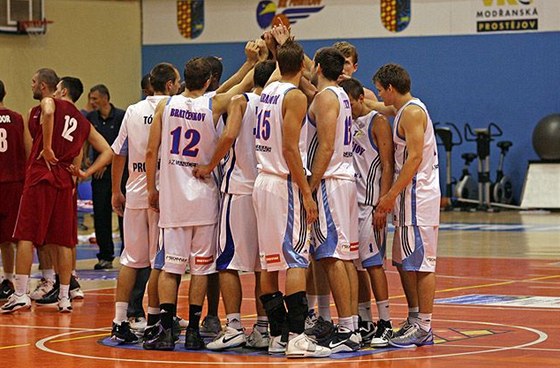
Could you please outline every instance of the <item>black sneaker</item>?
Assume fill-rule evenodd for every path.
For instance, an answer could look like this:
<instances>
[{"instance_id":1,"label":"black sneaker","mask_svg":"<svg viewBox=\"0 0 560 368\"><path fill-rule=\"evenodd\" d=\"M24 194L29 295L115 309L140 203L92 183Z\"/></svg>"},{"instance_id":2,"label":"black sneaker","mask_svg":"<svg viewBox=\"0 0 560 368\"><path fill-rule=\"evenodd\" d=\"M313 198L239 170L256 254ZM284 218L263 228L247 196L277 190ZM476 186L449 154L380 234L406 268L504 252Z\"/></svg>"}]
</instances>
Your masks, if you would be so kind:
<instances>
[{"instance_id":1,"label":"black sneaker","mask_svg":"<svg viewBox=\"0 0 560 368\"><path fill-rule=\"evenodd\" d=\"M35 302L39 305L46 305L57 304L58 302L59 291L60 285L57 280L54 285L52 289L40 299L36 300Z\"/></svg>"},{"instance_id":2,"label":"black sneaker","mask_svg":"<svg viewBox=\"0 0 560 368\"><path fill-rule=\"evenodd\" d=\"M198 329L187 328L186 333L185 341L185 345L184 345L186 350L200 350L205 348L205 345L203 340Z\"/></svg>"},{"instance_id":3,"label":"black sneaker","mask_svg":"<svg viewBox=\"0 0 560 368\"><path fill-rule=\"evenodd\" d=\"M362 344L365 345L369 345L376 332L376 324L371 321L362 321L361 318L358 324L359 326L359 331L362 338Z\"/></svg>"},{"instance_id":4,"label":"black sneaker","mask_svg":"<svg viewBox=\"0 0 560 368\"><path fill-rule=\"evenodd\" d=\"M172 329L164 329L159 323L153 327L156 329L157 333L154 332L153 338L149 340L144 341L143 348L147 350L161 350L172 351L175 347L175 343L173 339Z\"/></svg>"},{"instance_id":5,"label":"black sneaker","mask_svg":"<svg viewBox=\"0 0 560 368\"><path fill-rule=\"evenodd\" d=\"M313 338L317 341L324 340L330 338L334 334L336 330L333 324L329 321L324 320L320 315L316 320L314 326L305 330L305 334Z\"/></svg>"},{"instance_id":6,"label":"black sneaker","mask_svg":"<svg viewBox=\"0 0 560 368\"><path fill-rule=\"evenodd\" d=\"M131 331L129 322L124 321L119 325L113 322L112 326L111 339L112 339L120 343L129 344L134 344L140 341L138 337Z\"/></svg>"},{"instance_id":7,"label":"black sneaker","mask_svg":"<svg viewBox=\"0 0 560 368\"><path fill-rule=\"evenodd\" d=\"M319 345L326 347L331 349L332 353L338 353L351 352L356 351L360 349L360 344L356 342L351 339L352 333L354 332L340 326L339 326L336 332L331 335L330 337L317 341Z\"/></svg>"},{"instance_id":8,"label":"black sneaker","mask_svg":"<svg viewBox=\"0 0 560 368\"><path fill-rule=\"evenodd\" d=\"M9 280L5 279L1 282L0 287L0 301L6 301L14 292L15 291L13 283Z\"/></svg>"},{"instance_id":9,"label":"black sneaker","mask_svg":"<svg viewBox=\"0 0 560 368\"><path fill-rule=\"evenodd\" d=\"M97 264L94 265L94 270L112 269L113 268L112 261L105 260L101 259L102 260L99 260Z\"/></svg>"},{"instance_id":10,"label":"black sneaker","mask_svg":"<svg viewBox=\"0 0 560 368\"><path fill-rule=\"evenodd\" d=\"M380 320L377 323L377 330L371 342L371 347L384 347L388 346L390 340L393 336L393 331L392 326L390 321Z\"/></svg>"}]
</instances>

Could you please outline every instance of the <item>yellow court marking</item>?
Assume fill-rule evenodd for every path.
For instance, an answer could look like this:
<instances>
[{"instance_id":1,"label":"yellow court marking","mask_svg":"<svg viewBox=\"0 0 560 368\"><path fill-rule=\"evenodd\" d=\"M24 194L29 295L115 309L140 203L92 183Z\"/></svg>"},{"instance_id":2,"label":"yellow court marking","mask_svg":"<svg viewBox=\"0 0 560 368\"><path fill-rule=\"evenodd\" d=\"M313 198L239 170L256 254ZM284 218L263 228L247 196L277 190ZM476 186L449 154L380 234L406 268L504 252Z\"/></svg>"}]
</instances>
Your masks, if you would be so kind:
<instances>
[{"instance_id":1,"label":"yellow court marking","mask_svg":"<svg viewBox=\"0 0 560 368\"><path fill-rule=\"evenodd\" d=\"M53 343L62 342L73 341L78 340L91 338L104 336L108 336L108 334L107 333L104 333L100 334L90 335L72 338L55 340L51 341Z\"/></svg>"},{"instance_id":2,"label":"yellow court marking","mask_svg":"<svg viewBox=\"0 0 560 368\"><path fill-rule=\"evenodd\" d=\"M25 347L30 345L32 344L19 344L21 345L16 345L6 346L0 347L0 350L13 349L11 348Z\"/></svg>"}]
</instances>

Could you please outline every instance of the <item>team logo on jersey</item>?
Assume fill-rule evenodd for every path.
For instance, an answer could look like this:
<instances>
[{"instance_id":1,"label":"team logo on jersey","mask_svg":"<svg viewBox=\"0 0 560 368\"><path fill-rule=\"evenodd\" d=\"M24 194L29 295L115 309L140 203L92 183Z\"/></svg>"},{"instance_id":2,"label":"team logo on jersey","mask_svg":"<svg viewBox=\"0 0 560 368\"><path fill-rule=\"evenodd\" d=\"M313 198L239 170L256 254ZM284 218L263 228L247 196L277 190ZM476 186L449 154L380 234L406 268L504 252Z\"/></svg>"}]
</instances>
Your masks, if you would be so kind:
<instances>
[{"instance_id":1,"label":"team logo on jersey","mask_svg":"<svg viewBox=\"0 0 560 368\"><path fill-rule=\"evenodd\" d=\"M192 39L196 38L202 34L204 27L204 0L177 0L177 26L179 31L182 36L188 39Z\"/></svg>"},{"instance_id":2,"label":"team logo on jersey","mask_svg":"<svg viewBox=\"0 0 560 368\"><path fill-rule=\"evenodd\" d=\"M271 255L267 255L265 258L267 264L280 263L281 261L280 255L278 254L275 254Z\"/></svg>"},{"instance_id":3,"label":"team logo on jersey","mask_svg":"<svg viewBox=\"0 0 560 368\"><path fill-rule=\"evenodd\" d=\"M312 14L320 12L325 7L322 4L322 0L279 0L276 2L268 0L258 2L256 13L257 22L262 29L265 29L271 25L276 23L275 18L279 18L286 26L295 24L300 20L306 19Z\"/></svg>"},{"instance_id":4,"label":"team logo on jersey","mask_svg":"<svg viewBox=\"0 0 560 368\"><path fill-rule=\"evenodd\" d=\"M410 22L411 16L411 0L381 0L381 17L382 23L387 30L397 33L403 31L407 27Z\"/></svg>"},{"instance_id":5,"label":"team logo on jersey","mask_svg":"<svg viewBox=\"0 0 560 368\"><path fill-rule=\"evenodd\" d=\"M198 256L196 256L195 259L195 265L207 265L212 264L213 260L213 256L204 257Z\"/></svg>"}]
</instances>

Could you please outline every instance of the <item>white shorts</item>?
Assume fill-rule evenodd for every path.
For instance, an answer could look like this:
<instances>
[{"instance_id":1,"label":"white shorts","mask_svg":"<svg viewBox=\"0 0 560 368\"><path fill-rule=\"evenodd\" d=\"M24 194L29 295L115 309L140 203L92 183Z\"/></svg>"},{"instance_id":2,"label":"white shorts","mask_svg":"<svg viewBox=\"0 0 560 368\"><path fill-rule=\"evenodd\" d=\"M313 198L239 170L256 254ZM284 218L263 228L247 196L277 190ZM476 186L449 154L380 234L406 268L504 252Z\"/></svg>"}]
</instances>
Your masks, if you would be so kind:
<instances>
[{"instance_id":1,"label":"white shorts","mask_svg":"<svg viewBox=\"0 0 560 368\"><path fill-rule=\"evenodd\" d=\"M214 260L216 241L215 242L216 224L207 225L171 228L162 228L160 234L160 242L154 268L162 270L168 273L176 274L180 275L184 274L188 265L190 268L190 273L194 275L205 275L215 273L215 258Z\"/></svg>"},{"instance_id":2,"label":"white shorts","mask_svg":"<svg viewBox=\"0 0 560 368\"><path fill-rule=\"evenodd\" d=\"M288 177L287 179L274 175L259 173L256 179L253 192L253 203L257 220L259 253L262 269L270 272L294 268L307 268L308 264L309 240L309 231L306 222L306 216L298 186Z\"/></svg>"},{"instance_id":3,"label":"white shorts","mask_svg":"<svg viewBox=\"0 0 560 368\"><path fill-rule=\"evenodd\" d=\"M357 189L353 181L338 179L322 179L316 194L319 217L312 227L312 233L314 240L314 246L312 250L312 254L316 260L330 257L342 260L354 260L359 258Z\"/></svg>"},{"instance_id":4,"label":"white shorts","mask_svg":"<svg viewBox=\"0 0 560 368\"><path fill-rule=\"evenodd\" d=\"M387 225L382 229L375 229L372 223L374 207L360 204L359 207L359 252L361 265L360 270L371 267L384 265L384 261L386 256Z\"/></svg>"},{"instance_id":5,"label":"white shorts","mask_svg":"<svg viewBox=\"0 0 560 368\"><path fill-rule=\"evenodd\" d=\"M158 225L159 217L159 213L148 209L133 209L125 208L123 222L124 232L124 236L126 240L126 245L120 257L120 263L125 266L133 268L143 268L154 265L154 260L158 247L159 229Z\"/></svg>"},{"instance_id":6,"label":"white shorts","mask_svg":"<svg viewBox=\"0 0 560 368\"><path fill-rule=\"evenodd\" d=\"M229 194L225 193L223 197L220 220L217 251L216 262L216 269L219 271L224 270L253 271L260 271L260 267L258 246L257 225L253 203L251 195L247 195Z\"/></svg>"},{"instance_id":7,"label":"white shorts","mask_svg":"<svg viewBox=\"0 0 560 368\"><path fill-rule=\"evenodd\" d=\"M404 271L435 272L437 247L438 230L439 226L399 226L395 228L392 251L393 265L397 266L401 266Z\"/></svg>"}]
</instances>

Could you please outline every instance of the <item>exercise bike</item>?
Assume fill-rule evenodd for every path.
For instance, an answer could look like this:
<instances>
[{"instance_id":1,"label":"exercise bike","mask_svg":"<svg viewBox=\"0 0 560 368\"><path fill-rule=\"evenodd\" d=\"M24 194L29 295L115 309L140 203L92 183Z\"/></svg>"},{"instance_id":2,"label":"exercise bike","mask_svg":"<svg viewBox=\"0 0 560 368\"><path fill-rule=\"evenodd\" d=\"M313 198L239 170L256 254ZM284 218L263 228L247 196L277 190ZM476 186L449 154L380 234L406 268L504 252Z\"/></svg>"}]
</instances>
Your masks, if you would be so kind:
<instances>
[{"instance_id":1,"label":"exercise bike","mask_svg":"<svg viewBox=\"0 0 560 368\"><path fill-rule=\"evenodd\" d=\"M503 165L504 159L509 149L512 145L512 141L501 141L497 143L497 147L500 148L500 158L499 163L496 174L496 180L491 186L492 202L508 204L512 203L513 195L512 181L508 176L504 174L503 169Z\"/></svg>"},{"instance_id":2,"label":"exercise bike","mask_svg":"<svg viewBox=\"0 0 560 368\"><path fill-rule=\"evenodd\" d=\"M478 198L478 188L477 183L474 178L469 169L471 163L476 159L477 155L474 153L463 153L460 157L464 160L464 164L461 176L455 188L455 196L458 200L465 199L469 199L473 200Z\"/></svg>"},{"instance_id":3,"label":"exercise bike","mask_svg":"<svg viewBox=\"0 0 560 368\"><path fill-rule=\"evenodd\" d=\"M456 179L452 177L452 163L451 154L453 146L461 145L463 141L459 130L455 124L448 122L442 127L440 122L434 124L436 134L440 141L438 145L443 145L446 153L446 180L445 197L447 197L448 201L445 206L445 210L450 210L453 206L452 202L453 194L452 186L457 183ZM454 133L458 140L453 141Z\"/></svg>"}]
</instances>

